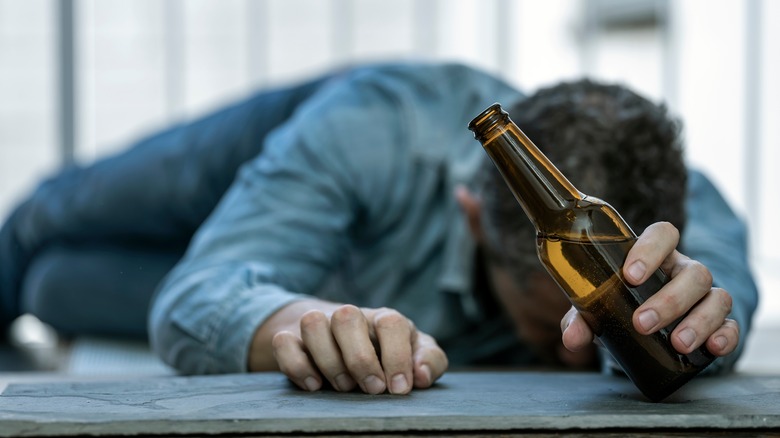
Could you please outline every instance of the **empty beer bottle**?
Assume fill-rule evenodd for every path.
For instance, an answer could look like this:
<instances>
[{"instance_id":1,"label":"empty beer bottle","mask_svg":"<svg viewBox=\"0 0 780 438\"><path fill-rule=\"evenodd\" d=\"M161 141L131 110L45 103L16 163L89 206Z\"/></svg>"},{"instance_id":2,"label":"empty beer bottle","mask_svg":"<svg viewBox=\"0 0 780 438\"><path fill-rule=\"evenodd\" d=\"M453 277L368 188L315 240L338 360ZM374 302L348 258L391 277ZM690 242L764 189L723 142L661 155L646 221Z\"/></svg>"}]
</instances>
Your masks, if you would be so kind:
<instances>
[{"instance_id":1,"label":"empty beer bottle","mask_svg":"<svg viewBox=\"0 0 780 438\"><path fill-rule=\"evenodd\" d=\"M703 346L686 355L678 353L672 346L670 336L679 321L650 335L642 335L635 330L632 321L633 312L648 298L661 288L668 279L660 269L640 286L631 286L623 277L622 268L628 252L637 239L635 234L614 208L602 200L580 193L567 179L514 123L498 104L494 104L470 122L469 127L499 170L505 181L536 228L538 255L542 263L618 364L644 395L652 401L662 400L683 385L715 359Z\"/></svg>"}]
</instances>

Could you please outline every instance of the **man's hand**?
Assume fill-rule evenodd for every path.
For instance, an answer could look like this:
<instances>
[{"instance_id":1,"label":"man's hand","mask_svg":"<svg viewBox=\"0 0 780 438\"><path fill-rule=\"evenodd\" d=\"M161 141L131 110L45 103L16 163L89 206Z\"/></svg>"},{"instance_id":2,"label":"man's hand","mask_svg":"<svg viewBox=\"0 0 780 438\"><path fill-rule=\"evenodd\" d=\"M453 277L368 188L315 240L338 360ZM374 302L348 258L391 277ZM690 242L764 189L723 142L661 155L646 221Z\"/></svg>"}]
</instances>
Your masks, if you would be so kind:
<instances>
[{"instance_id":1,"label":"man's hand","mask_svg":"<svg viewBox=\"0 0 780 438\"><path fill-rule=\"evenodd\" d=\"M637 309L633 316L634 327L639 333L650 334L670 324L690 311L672 333L672 345L680 353L687 354L703 344L715 356L724 356L734 351L739 341L739 328L736 321L726 318L731 310L732 298L724 289L712 287L712 275L705 266L681 254L675 249L679 242L679 232L672 224L661 222L649 226L630 250L623 268L623 273L627 281L634 285L642 284L659 267L671 277L670 281L660 290ZM563 343L570 351L577 351L589 345L593 339L593 333L577 311L572 307L561 322Z\"/></svg>"},{"instance_id":2,"label":"man's hand","mask_svg":"<svg viewBox=\"0 0 780 438\"><path fill-rule=\"evenodd\" d=\"M431 336L417 330L412 322L395 310L384 308L377 309L361 308L350 305L340 305L314 300L291 303L271 317L256 333L250 354L250 371L279 369L298 386L309 391L319 390L326 379L336 391L350 391L357 387L365 393L378 394L387 391L394 394L406 394L413 388L428 388L444 373L448 365L446 355Z\"/></svg>"}]
</instances>

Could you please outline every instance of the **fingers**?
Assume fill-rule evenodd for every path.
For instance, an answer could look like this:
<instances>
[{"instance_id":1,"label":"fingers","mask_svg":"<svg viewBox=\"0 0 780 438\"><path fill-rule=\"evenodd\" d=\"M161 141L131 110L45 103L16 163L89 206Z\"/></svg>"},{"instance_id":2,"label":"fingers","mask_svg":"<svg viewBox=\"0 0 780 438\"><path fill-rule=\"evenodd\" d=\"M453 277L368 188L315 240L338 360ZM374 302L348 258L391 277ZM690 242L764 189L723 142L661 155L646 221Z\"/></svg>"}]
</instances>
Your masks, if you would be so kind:
<instances>
[{"instance_id":1,"label":"fingers","mask_svg":"<svg viewBox=\"0 0 780 438\"><path fill-rule=\"evenodd\" d=\"M302 341L319 370L337 391L347 392L352 390L356 385L341 356L341 351L331 333L330 320L322 311L309 311L302 316L300 324Z\"/></svg>"},{"instance_id":2,"label":"fingers","mask_svg":"<svg viewBox=\"0 0 780 438\"><path fill-rule=\"evenodd\" d=\"M414 387L419 388L429 388L437 379L441 377L448 367L448 360L444 352L435 341L433 337L421 332L416 332L417 334L413 343L413 358L414 380Z\"/></svg>"},{"instance_id":3,"label":"fingers","mask_svg":"<svg viewBox=\"0 0 780 438\"><path fill-rule=\"evenodd\" d=\"M680 254L674 250L679 242L679 232L674 226L667 222L659 222L648 226L630 250L624 263L623 272L626 279L633 285L643 284L657 268L661 267L665 269L669 266L673 265L675 260L669 258Z\"/></svg>"},{"instance_id":4,"label":"fingers","mask_svg":"<svg viewBox=\"0 0 780 438\"><path fill-rule=\"evenodd\" d=\"M695 304L672 332L671 341L675 350L683 354L687 354L705 344L707 349L716 356L724 356L734 351L739 344L739 324L734 320L726 318L732 310L732 298L725 290L718 288L712 288ZM661 322L656 324L648 331L651 333L674 322L674 312L670 313L672 320L665 322L669 317L659 318ZM683 314L688 310L676 300L670 299L665 303L670 307L677 307L683 309ZM635 324L644 317L644 313L639 313L641 309L652 300L648 300L635 314L634 319ZM654 318L659 314L654 309L646 312L653 312ZM664 307L658 306L661 312L665 311ZM666 287L660 291L666 293ZM655 299L660 292L650 299Z\"/></svg>"},{"instance_id":5,"label":"fingers","mask_svg":"<svg viewBox=\"0 0 780 438\"><path fill-rule=\"evenodd\" d=\"M651 334L683 317L672 333L672 345L680 353L687 354L704 344L710 352L718 356L729 354L737 347L739 340L739 327L735 320L725 319L731 311L732 298L725 290L712 287L712 274L704 265L681 254L674 249L679 241L679 231L671 224L662 222L651 225L641 235L628 254L623 271L625 277L631 284L638 285L648 280L659 267L670 276L670 281L642 304L633 315L634 328L641 334Z\"/></svg>"},{"instance_id":6,"label":"fingers","mask_svg":"<svg viewBox=\"0 0 780 438\"><path fill-rule=\"evenodd\" d=\"M706 345L707 349L713 354L717 356L724 356L729 354L735 350L739 342L739 327L737 322L732 319L726 319L723 323L707 340Z\"/></svg>"},{"instance_id":7,"label":"fingers","mask_svg":"<svg viewBox=\"0 0 780 438\"><path fill-rule=\"evenodd\" d=\"M646 334L652 333L663 327L666 327L685 314L697 303L709 293L712 287L712 278L710 272L702 264L692 260L685 258L678 261L672 269L672 279L638 308L634 314L633 320L634 326L639 333ZM721 323L726 314L718 313L710 316L720 318ZM705 306L705 311L711 311L713 306Z\"/></svg>"},{"instance_id":8,"label":"fingers","mask_svg":"<svg viewBox=\"0 0 780 438\"><path fill-rule=\"evenodd\" d=\"M301 388L310 391L315 391L321 388L322 384L321 378L319 373L312 364L304 348L303 340L291 332L287 331L282 331L275 334L272 339L272 344L274 355L280 370L283 373L294 383Z\"/></svg>"},{"instance_id":9,"label":"fingers","mask_svg":"<svg viewBox=\"0 0 780 438\"><path fill-rule=\"evenodd\" d=\"M718 288L713 288L690 312L678 325L672 333L672 344L677 351L686 355L706 342L708 350L716 355L726 355L736 348L739 338L739 329L735 321L725 318L731 312L732 300L730 296L725 290Z\"/></svg>"},{"instance_id":10,"label":"fingers","mask_svg":"<svg viewBox=\"0 0 780 438\"><path fill-rule=\"evenodd\" d=\"M413 387L424 388L429 387L445 372L448 365L446 355L431 337L416 330L412 322L393 309L360 309L348 304L335 309L330 317L320 310L308 311L300 317L300 336L288 331L279 332L272 339L274 354L280 369L299 387L311 391L319 390L326 379L337 391L351 391L357 386L365 393L378 394L387 391L394 394L407 394Z\"/></svg>"},{"instance_id":11,"label":"fingers","mask_svg":"<svg viewBox=\"0 0 780 438\"><path fill-rule=\"evenodd\" d=\"M381 363L389 391L394 394L406 394L412 389L413 377L412 347L413 337L413 328L409 320L396 311L388 309L380 309L373 318L373 322L381 353Z\"/></svg>"},{"instance_id":12,"label":"fingers","mask_svg":"<svg viewBox=\"0 0 780 438\"><path fill-rule=\"evenodd\" d=\"M560 323L562 334L562 344L556 345L556 353L559 360L568 367L573 368L586 368L594 364L597 359L596 345L598 341L590 328L577 310L572 306L562 319Z\"/></svg>"},{"instance_id":13,"label":"fingers","mask_svg":"<svg viewBox=\"0 0 780 438\"><path fill-rule=\"evenodd\" d=\"M594 336L590 328L584 320L579 312L572 306L561 320L562 340L564 347L571 352L576 352L588 347L594 341Z\"/></svg>"},{"instance_id":14,"label":"fingers","mask_svg":"<svg viewBox=\"0 0 780 438\"><path fill-rule=\"evenodd\" d=\"M333 335L341 351L342 357L350 374L364 392L371 394L378 394L384 392L387 387L384 373L369 333L369 325L363 313L355 306L345 305L335 311L331 319L331 328Z\"/></svg>"}]
</instances>

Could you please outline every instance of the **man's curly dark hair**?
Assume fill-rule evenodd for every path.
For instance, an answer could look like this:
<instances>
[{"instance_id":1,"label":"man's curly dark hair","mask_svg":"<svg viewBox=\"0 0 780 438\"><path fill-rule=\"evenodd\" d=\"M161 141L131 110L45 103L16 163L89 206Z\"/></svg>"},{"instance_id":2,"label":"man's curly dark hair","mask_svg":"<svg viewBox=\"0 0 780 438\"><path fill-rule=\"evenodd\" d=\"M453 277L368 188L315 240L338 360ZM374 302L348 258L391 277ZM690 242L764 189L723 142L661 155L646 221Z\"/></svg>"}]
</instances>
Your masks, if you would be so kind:
<instances>
[{"instance_id":1,"label":"man's curly dark hair","mask_svg":"<svg viewBox=\"0 0 780 438\"><path fill-rule=\"evenodd\" d=\"M583 193L600 198L612 204L638 235L653 222L669 221L682 231L685 219L684 204L687 174L683 158L680 123L670 115L664 105L657 105L622 86L602 84L587 80L559 84L543 89L507 109L511 118L571 182ZM505 255L516 264L528 265L528 251L535 259L533 227L490 160L485 160L479 191L482 199L486 233L493 236L492 242L500 242L502 249L513 248Z\"/></svg>"}]
</instances>

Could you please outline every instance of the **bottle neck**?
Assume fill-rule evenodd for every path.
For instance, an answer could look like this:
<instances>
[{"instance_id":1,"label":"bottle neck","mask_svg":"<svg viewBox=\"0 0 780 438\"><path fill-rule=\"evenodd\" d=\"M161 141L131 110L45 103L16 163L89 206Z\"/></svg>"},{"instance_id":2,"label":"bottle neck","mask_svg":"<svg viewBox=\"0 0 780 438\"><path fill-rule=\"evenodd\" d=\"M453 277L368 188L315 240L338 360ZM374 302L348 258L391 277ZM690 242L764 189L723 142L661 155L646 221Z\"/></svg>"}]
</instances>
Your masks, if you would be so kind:
<instances>
[{"instance_id":1,"label":"bottle neck","mask_svg":"<svg viewBox=\"0 0 780 438\"><path fill-rule=\"evenodd\" d=\"M584 197L553 164L511 120L506 112L502 110L499 104L494 104L474 119L469 126L499 170L510 189L538 230L543 232L543 225L556 222L562 211L569 208Z\"/></svg>"}]
</instances>

